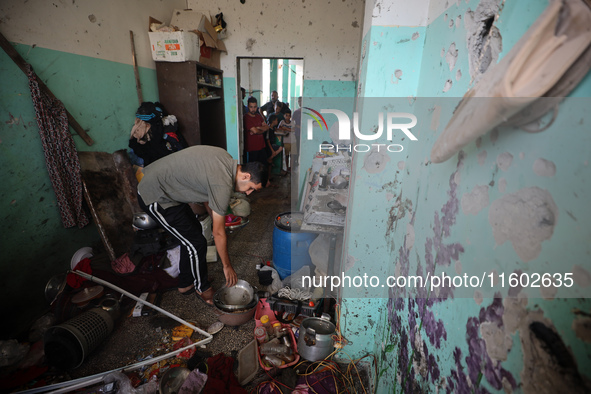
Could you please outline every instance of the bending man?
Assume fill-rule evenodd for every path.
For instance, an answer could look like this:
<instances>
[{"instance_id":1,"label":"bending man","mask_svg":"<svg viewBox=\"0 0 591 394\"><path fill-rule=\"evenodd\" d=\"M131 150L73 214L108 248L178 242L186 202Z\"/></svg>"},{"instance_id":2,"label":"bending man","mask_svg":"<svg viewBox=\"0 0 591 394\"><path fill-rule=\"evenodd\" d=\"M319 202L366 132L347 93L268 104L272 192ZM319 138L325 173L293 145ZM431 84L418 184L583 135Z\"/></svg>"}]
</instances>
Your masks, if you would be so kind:
<instances>
[{"instance_id":1,"label":"bending man","mask_svg":"<svg viewBox=\"0 0 591 394\"><path fill-rule=\"evenodd\" d=\"M260 190L267 181L267 175L263 165L256 162L241 166L223 149L211 146L200 145L190 147L157 160L144 169L144 176L138 186L138 202L141 208L152 217L181 242L180 272L178 288L181 293L190 294L194 291L206 302L212 306L214 291L208 280L206 259L207 242L202 233L201 224L187 203L200 202L205 204L213 220L213 232L215 244L222 263L227 286L233 286L238 280L229 258L225 228L225 214L234 190L249 195L252 191Z\"/></svg>"}]
</instances>

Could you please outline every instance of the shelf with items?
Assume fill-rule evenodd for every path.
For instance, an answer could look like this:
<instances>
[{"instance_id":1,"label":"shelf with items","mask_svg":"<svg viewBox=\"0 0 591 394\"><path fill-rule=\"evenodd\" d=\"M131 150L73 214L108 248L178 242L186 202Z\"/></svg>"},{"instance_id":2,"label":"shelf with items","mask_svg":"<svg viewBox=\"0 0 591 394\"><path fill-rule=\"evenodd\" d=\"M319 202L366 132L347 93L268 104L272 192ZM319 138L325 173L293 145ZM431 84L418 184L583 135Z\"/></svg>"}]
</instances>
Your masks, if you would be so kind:
<instances>
[{"instance_id":1,"label":"shelf with items","mask_svg":"<svg viewBox=\"0 0 591 394\"><path fill-rule=\"evenodd\" d=\"M179 130L189 145L212 145L226 149L226 132L224 102L223 71L194 61L184 62L156 62L156 69L160 101L167 111L176 115L179 123Z\"/></svg>"},{"instance_id":2,"label":"shelf with items","mask_svg":"<svg viewBox=\"0 0 591 394\"><path fill-rule=\"evenodd\" d=\"M198 85L216 88L222 88L222 75L216 71L202 67L197 69L197 79Z\"/></svg>"},{"instance_id":3,"label":"shelf with items","mask_svg":"<svg viewBox=\"0 0 591 394\"><path fill-rule=\"evenodd\" d=\"M198 82L198 85L201 86L215 88L220 89L223 87L220 85L215 85L202 82Z\"/></svg>"}]
</instances>

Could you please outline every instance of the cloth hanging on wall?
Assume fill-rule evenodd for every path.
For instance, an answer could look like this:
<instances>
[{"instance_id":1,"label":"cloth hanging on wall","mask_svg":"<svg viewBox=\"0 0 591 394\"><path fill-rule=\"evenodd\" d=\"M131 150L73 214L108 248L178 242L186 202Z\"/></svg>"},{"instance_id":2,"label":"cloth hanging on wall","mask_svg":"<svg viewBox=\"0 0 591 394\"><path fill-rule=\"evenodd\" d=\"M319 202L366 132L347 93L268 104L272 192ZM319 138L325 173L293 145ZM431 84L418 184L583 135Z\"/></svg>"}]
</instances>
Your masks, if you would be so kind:
<instances>
[{"instance_id":1,"label":"cloth hanging on wall","mask_svg":"<svg viewBox=\"0 0 591 394\"><path fill-rule=\"evenodd\" d=\"M80 229L89 223L89 219L82 207L83 194L80 164L74 142L69 130L69 124L64 106L59 100L52 98L40 89L38 79L31 66L27 64L27 73L38 126L45 157L46 165L53 188L55 192L60 213L63 224L66 229L77 225Z\"/></svg>"}]
</instances>

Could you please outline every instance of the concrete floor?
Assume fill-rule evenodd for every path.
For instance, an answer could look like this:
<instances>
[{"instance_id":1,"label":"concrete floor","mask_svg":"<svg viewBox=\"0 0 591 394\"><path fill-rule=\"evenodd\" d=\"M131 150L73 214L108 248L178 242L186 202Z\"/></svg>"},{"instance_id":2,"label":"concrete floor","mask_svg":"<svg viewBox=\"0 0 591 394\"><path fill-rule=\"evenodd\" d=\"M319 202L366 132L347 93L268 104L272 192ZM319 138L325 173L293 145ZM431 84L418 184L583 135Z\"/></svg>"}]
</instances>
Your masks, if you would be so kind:
<instances>
[{"instance_id":1,"label":"concrete floor","mask_svg":"<svg viewBox=\"0 0 591 394\"><path fill-rule=\"evenodd\" d=\"M228 245L231 261L239 279L244 279L254 286L260 287L255 266L263 261L272 260L272 238L275 218L279 213L290 211L290 176L274 178L274 187L264 189L250 195L251 209L250 222L244 227L234 231L228 231ZM120 368L145 358L159 354L158 350L172 328L179 325L178 322L161 314L156 314L151 316L139 317L122 317L111 335L85 359L82 365L69 373L70 378L74 379ZM205 329L218 320L212 308L207 307L193 296L183 296L175 290L164 292L159 307L181 318L194 323L199 327ZM237 327L225 326L203 350L215 355L221 352L227 355L236 357L239 350L253 340L254 320ZM208 263L209 277L213 279L214 288L220 288L225 282L221 262ZM193 335L194 340L200 337Z\"/></svg>"},{"instance_id":2,"label":"concrete floor","mask_svg":"<svg viewBox=\"0 0 591 394\"><path fill-rule=\"evenodd\" d=\"M55 377L52 383L82 378L122 368L148 358L152 358L169 352L172 342L170 338L172 329L181 323L162 314L156 312L148 316L136 317L123 316L119 318L112 333L90 353L79 367ZM231 261L239 279L243 279L259 289L264 289L259 283L255 265L273 259L273 234L275 217L279 214L294 210L290 204L298 198L291 195L291 190L297 190L294 179L290 175L283 177L273 177L274 186L254 193L249 197L251 208L250 222L242 228L228 232L228 245ZM184 296L174 289L162 293L158 305L163 309L205 330L218 319L214 309L206 306L193 295ZM254 320L237 327L225 326L204 349L198 349L199 354L206 352L213 356L221 353L238 359L238 352L253 340ZM225 281L220 261L208 264L209 276L213 281L214 288L220 288ZM275 378L291 387L295 386L296 373L290 368L270 372ZM369 365L360 362L361 380L354 382L354 386L361 391L360 382L366 387L370 387L370 378ZM260 382L268 380L268 376L259 368L258 375L245 387L250 393ZM128 298L126 303L124 298L122 304L130 308L136 302ZM194 333L191 340L195 341L205 338ZM304 368L300 373L304 372L307 365L305 362L300 368ZM237 362L234 369L237 373Z\"/></svg>"}]
</instances>

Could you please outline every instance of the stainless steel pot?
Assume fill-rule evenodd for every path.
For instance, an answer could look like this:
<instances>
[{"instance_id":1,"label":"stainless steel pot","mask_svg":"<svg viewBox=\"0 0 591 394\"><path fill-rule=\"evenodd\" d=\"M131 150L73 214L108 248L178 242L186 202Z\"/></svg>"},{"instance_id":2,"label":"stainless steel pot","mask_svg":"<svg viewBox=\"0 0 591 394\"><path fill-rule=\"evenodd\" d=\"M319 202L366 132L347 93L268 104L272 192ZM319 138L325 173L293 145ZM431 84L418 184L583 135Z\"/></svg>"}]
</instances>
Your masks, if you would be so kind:
<instances>
[{"instance_id":1,"label":"stainless steel pot","mask_svg":"<svg viewBox=\"0 0 591 394\"><path fill-rule=\"evenodd\" d=\"M155 228L159 226L159 223L157 222L145 212L141 212L137 213L134 213L133 218L133 223L132 221L133 226L134 226L140 229L146 230Z\"/></svg>"},{"instance_id":2,"label":"stainless steel pot","mask_svg":"<svg viewBox=\"0 0 591 394\"><path fill-rule=\"evenodd\" d=\"M218 316L219 321L223 323L228 326L239 326L251 320L255 314L256 308L258 301L258 296L255 295L253 302L249 303L247 308L241 310L231 311L225 311L217 307L214 302L214 307Z\"/></svg>"},{"instance_id":3,"label":"stainless steel pot","mask_svg":"<svg viewBox=\"0 0 591 394\"><path fill-rule=\"evenodd\" d=\"M213 300L216 307L224 311L235 311L248 309L252 306L256 306L255 295L254 289L246 280L238 280L235 286L220 288L214 295Z\"/></svg>"},{"instance_id":4,"label":"stainless steel pot","mask_svg":"<svg viewBox=\"0 0 591 394\"><path fill-rule=\"evenodd\" d=\"M330 320L329 314L323 314L321 318L315 317L310 317L303 320L300 327L300 331L298 341L298 351L301 357L310 361L316 361L323 360L334 351L334 341L332 337L335 333L336 327Z\"/></svg>"}]
</instances>

